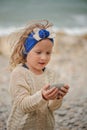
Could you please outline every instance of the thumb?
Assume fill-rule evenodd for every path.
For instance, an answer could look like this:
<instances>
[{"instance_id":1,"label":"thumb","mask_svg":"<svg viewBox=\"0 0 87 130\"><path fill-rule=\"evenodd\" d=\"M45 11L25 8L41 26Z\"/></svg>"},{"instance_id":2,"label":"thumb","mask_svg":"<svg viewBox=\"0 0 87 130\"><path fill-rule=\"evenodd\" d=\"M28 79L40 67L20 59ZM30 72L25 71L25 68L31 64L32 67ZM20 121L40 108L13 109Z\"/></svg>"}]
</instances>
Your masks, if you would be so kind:
<instances>
[{"instance_id":1,"label":"thumb","mask_svg":"<svg viewBox=\"0 0 87 130\"><path fill-rule=\"evenodd\" d=\"M43 87L44 90L48 90L50 86L49 84Z\"/></svg>"}]
</instances>

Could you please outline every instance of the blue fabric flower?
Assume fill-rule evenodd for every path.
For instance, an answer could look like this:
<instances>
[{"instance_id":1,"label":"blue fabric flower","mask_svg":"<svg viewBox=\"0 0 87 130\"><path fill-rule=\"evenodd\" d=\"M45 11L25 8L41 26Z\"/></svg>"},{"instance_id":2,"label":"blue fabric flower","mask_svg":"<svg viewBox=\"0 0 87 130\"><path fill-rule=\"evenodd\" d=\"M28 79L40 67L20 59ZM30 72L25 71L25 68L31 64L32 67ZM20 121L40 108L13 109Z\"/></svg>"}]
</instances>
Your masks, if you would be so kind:
<instances>
[{"instance_id":1,"label":"blue fabric flower","mask_svg":"<svg viewBox=\"0 0 87 130\"><path fill-rule=\"evenodd\" d=\"M39 32L39 37L43 39L48 37L50 35L49 31L45 30L46 29L41 29Z\"/></svg>"}]
</instances>

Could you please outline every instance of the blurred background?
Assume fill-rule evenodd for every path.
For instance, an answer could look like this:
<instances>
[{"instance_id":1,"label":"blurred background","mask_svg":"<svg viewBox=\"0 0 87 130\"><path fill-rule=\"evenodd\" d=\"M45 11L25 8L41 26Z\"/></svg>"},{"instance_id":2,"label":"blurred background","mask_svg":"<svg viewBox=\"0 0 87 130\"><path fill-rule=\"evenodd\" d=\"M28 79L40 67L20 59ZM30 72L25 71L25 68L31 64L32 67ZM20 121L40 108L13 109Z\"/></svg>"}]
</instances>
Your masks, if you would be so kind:
<instances>
[{"instance_id":1,"label":"blurred background","mask_svg":"<svg viewBox=\"0 0 87 130\"><path fill-rule=\"evenodd\" d=\"M56 36L54 50L50 64L48 65L53 71L57 72L58 76L58 82L64 82L70 85L70 89L68 94L67 95L64 99L62 107L53 114L55 114L56 122L55 130L87 130L87 0L0 0L0 130L6 130L6 124L9 113L11 108L10 109L11 101L10 96L8 92L9 85L10 73L8 70L10 51L11 53L10 47L10 43L12 43L16 37L16 32L22 27L26 25L29 21L34 20L39 20L46 19L53 23L54 24L54 28L53 28L56 33Z\"/></svg>"},{"instance_id":2,"label":"blurred background","mask_svg":"<svg viewBox=\"0 0 87 130\"><path fill-rule=\"evenodd\" d=\"M71 31L75 31L77 33L81 33L81 29L83 31L87 31L87 0L43 0L24 0L26 1L20 0L0 0L0 34L9 32L10 31L27 23L31 20L46 19L47 19L54 23L56 29L65 29L70 30L70 33L74 33Z\"/></svg>"}]
</instances>

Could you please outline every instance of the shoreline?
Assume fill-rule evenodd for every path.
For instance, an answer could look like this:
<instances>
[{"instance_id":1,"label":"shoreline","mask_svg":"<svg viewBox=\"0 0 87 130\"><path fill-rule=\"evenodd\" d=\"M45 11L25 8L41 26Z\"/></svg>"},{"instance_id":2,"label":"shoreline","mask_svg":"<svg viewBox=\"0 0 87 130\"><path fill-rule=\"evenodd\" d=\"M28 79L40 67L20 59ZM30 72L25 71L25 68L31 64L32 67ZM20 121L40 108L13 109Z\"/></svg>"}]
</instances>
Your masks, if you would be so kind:
<instances>
[{"instance_id":1,"label":"shoreline","mask_svg":"<svg viewBox=\"0 0 87 130\"><path fill-rule=\"evenodd\" d=\"M61 27L61 28L54 26L53 29L56 33L60 33L61 32L65 33L69 35L73 35L76 36L74 35L78 36L87 34L87 26L83 27ZM5 28L7 27L0 27L0 36L9 35L12 33L16 32L21 29L25 27L26 25L25 26L15 27L17 26L12 26Z\"/></svg>"}]
</instances>

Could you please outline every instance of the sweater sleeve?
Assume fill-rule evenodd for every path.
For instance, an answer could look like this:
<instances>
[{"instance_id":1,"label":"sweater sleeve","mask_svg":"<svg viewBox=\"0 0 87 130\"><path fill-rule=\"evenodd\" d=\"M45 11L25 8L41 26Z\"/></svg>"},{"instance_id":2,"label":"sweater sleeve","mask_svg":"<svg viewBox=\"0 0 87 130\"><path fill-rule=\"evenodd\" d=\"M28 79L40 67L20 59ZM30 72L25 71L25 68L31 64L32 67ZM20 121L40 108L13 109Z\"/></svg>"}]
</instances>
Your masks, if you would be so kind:
<instances>
[{"instance_id":1,"label":"sweater sleeve","mask_svg":"<svg viewBox=\"0 0 87 130\"><path fill-rule=\"evenodd\" d=\"M62 99L58 99L60 100L56 99L54 100L50 100L48 104L48 108L53 111L59 108L60 108L60 107L62 104Z\"/></svg>"},{"instance_id":2,"label":"sweater sleeve","mask_svg":"<svg viewBox=\"0 0 87 130\"><path fill-rule=\"evenodd\" d=\"M25 72L19 72L15 71L13 72L12 73L10 83L10 92L13 100L13 104L16 104L16 106L20 107L21 110L25 113L33 111L37 109L41 106L46 103L46 100L43 99L41 92L41 90L37 91L35 94L31 95L31 88L30 88L28 83L27 82L25 78L26 77L24 73Z\"/></svg>"}]
</instances>

